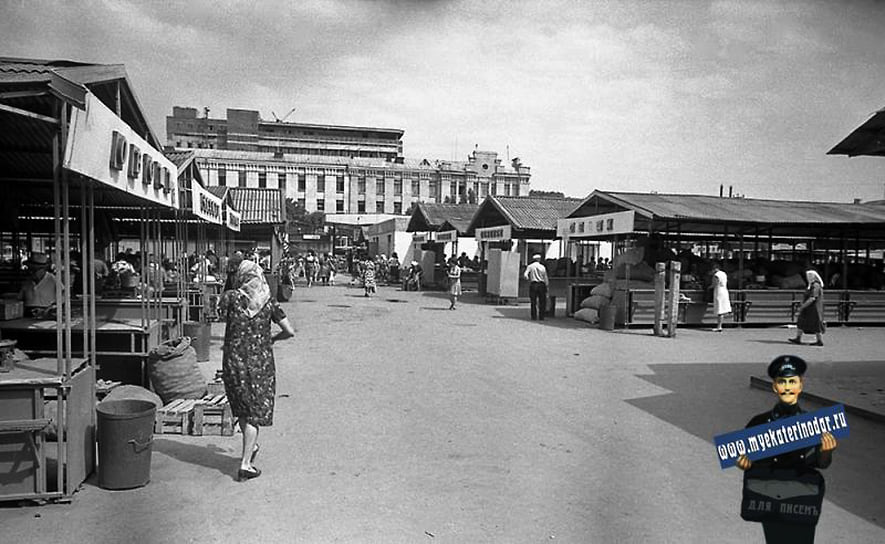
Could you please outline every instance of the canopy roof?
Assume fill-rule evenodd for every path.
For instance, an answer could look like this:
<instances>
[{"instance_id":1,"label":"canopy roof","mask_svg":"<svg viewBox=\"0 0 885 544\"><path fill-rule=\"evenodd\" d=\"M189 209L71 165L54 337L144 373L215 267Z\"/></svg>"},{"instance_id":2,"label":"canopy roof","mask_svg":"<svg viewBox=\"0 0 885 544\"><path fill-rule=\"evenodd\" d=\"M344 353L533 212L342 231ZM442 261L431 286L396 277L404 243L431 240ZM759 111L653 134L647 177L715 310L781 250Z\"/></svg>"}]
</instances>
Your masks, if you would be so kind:
<instances>
[{"instance_id":1,"label":"canopy roof","mask_svg":"<svg viewBox=\"0 0 885 544\"><path fill-rule=\"evenodd\" d=\"M705 195L615 192L595 190L567 216L572 218L583 217L631 210L635 212L635 231L640 232L665 231L698 234L763 234L778 237L792 237L845 238L849 240L885 240L885 207L873 204L771 200L742 198L725 198Z\"/></svg>"},{"instance_id":2,"label":"canopy roof","mask_svg":"<svg viewBox=\"0 0 885 544\"><path fill-rule=\"evenodd\" d=\"M415 207L406 230L412 232L438 231L446 221L461 234L465 234L473 217L479 206L475 204L454 204L419 202Z\"/></svg>"},{"instance_id":3,"label":"canopy roof","mask_svg":"<svg viewBox=\"0 0 885 544\"><path fill-rule=\"evenodd\" d=\"M850 157L863 155L872 156L885 156L885 109L881 109L828 152L831 155L846 155Z\"/></svg>"},{"instance_id":4,"label":"canopy roof","mask_svg":"<svg viewBox=\"0 0 885 544\"><path fill-rule=\"evenodd\" d=\"M493 196L489 195L480 205L473 217L467 231L467 235L473 235L477 228L511 225L514 238L527 238L552 239L556 237L557 224L558 220L567 217L581 203L580 199L570 198L536 197L532 196L518 197Z\"/></svg>"}]
</instances>

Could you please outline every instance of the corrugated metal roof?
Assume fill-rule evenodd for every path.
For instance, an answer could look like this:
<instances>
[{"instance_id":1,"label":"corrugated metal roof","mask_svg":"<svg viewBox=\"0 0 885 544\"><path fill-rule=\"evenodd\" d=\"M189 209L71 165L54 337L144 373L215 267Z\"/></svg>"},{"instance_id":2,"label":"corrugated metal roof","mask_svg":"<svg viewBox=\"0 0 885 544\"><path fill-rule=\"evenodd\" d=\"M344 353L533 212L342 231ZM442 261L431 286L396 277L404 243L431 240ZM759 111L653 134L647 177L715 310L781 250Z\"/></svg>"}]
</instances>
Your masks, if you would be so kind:
<instances>
[{"instance_id":1,"label":"corrugated metal roof","mask_svg":"<svg viewBox=\"0 0 885 544\"><path fill-rule=\"evenodd\" d=\"M466 232L466 227L470 222L479 205L475 204L455 204L419 202L415 208L407 228L408 232L437 231L447 219L461 224L466 223L465 230L460 232Z\"/></svg>"},{"instance_id":2,"label":"corrugated metal roof","mask_svg":"<svg viewBox=\"0 0 885 544\"><path fill-rule=\"evenodd\" d=\"M828 152L831 155L838 155L857 156L861 155L880 156L885 156L885 109L881 109Z\"/></svg>"},{"instance_id":3,"label":"corrugated metal roof","mask_svg":"<svg viewBox=\"0 0 885 544\"><path fill-rule=\"evenodd\" d=\"M241 213L241 222L247 224L280 224L285 222L286 216L285 208L284 191L280 189L264 188L247 188L229 187L228 191L234 208Z\"/></svg>"},{"instance_id":4,"label":"corrugated metal roof","mask_svg":"<svg viewBox=\"0 0 885 544\"><path fill-rule=\"evenodd\" d=\"M881 208L872 205L828 202L792 201L740 198L726 198L704 195L614 192L596 191L569 216L576 217L588 214L580 212L587 210L595 197L623 207L634 210L649 218L666 221L699 221L721 223L725 222L749 224L817 224L822 225L876 223L885 222L885 214Z\"/></svg>"}]
</instances>

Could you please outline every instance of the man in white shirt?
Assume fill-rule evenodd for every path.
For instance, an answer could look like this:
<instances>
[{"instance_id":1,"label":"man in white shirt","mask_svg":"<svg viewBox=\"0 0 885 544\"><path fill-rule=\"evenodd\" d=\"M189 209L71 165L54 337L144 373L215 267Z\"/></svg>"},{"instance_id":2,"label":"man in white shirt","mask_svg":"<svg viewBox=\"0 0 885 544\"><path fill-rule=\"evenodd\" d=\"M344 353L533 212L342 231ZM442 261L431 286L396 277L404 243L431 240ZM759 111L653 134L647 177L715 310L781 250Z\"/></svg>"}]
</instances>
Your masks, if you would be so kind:
<instances>
[{"instance_id":1,"label":"man in white shirt","mask_svg":"<svg viewBox=\"0 0 885 544\"><path fill-rule=\"evenodd\" d=\"M56 304L56 277L48 271L49 267L49 261L46 253L36 252L25 262L31 274L22 284L19 298L22 299L26 314L31 315L36 311L42 312Z\"/></svg>"},{"instance_id":2,"label":"man in white shirt","mask_svg":"<svg viewBox=\"0 0 885 544\"><path fill-rule=\"evenodd\" d=\"M541 262L541 254L535 254L532 258L533 262L527 266L524 272L524 278L530 282L529 289L529 293L531 308L531 320L544 320L545 310L547 302L547 288L549 283L545 266Z\"/></svg>"}]
</instances>

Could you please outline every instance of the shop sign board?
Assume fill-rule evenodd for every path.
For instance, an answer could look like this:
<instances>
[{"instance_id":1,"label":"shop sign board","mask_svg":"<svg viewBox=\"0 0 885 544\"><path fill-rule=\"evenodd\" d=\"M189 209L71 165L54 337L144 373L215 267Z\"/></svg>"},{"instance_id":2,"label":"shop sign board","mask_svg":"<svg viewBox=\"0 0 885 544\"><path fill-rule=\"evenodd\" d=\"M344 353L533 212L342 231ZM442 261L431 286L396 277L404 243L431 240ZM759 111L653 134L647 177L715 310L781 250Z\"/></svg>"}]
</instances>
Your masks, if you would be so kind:
<instances>
[{"instance_id":1,"label":"shop sign board","mask_svg":"<svg viewBox=\"0 0 885 544\"><path fill-rule=\"evenodd\" d=\"M489 227L476 229L476 240L479 242L486 242L510 240L512 234L510 225L505 225L503 226Z\"/></svg>"},{"instance_id":2,"label":"shop sign board","mask_svg":"<svg viewBox=\"0 0 885 544\"><path fill-rule=\"evenodd\" d=\"M446 243L453 242L457 240L457 231L453 230L451 231L444 231L435 233L435 240L440 243Z\"/></svg>"},{"instance_id":3,"label":"shop sign board","mask_svg":"<svg viewBox=\"0 0 885 544\"><path fill-rule=\"evenodd\" d=\"M428 241L428 238L426 233L414 233L412 239L413 243L420 244L420 243L424 243Z\"/></svg>"},{"instance_id":4,"label":"shop sign board","mask_svg":"<svg viewBox=\"0 0 885 544\"><path fill-rule=\"evenodd\" d=\"M201 186L197 181L192 181L192 207L194 214L203 219L214 224L222 224L222 200Z\"/></svg>"},{"instance_id":5,"label":"shop sign board","mask_svg":"<svg viewBox=\"0 0 885 544\"><path fill-rule=\"evenodd\" d=\"M633 210L621 212L575 218L568 218L557 220L557 235L561 238L600 237L613 235L633 233L634 229L634 220L635 212Z\"/></svg>"},{"instance_id":6,"label":"shop sign board","mask_svg":"<svg viewBox=\"0 0 885 544\"><path fill-rule=\"evenodd\" d=\"M155 203L178 209L178 168L157 149L153 147L91 93L87 93L85 110L74 108L72 112L63 165L66 169L79 173L100 183Z\"/></svg>"},{"instance_id":7,"label":"shop sign board","mask_svg":"<svg viewBox=\"0 0 885 544\"><path fill-rule=\"evenodd\" d=\"M229 207L225 206L225 223L227 227L231 230L236 232L240 232L241 213L232 209Z\"/></svg>"}]
</instances>

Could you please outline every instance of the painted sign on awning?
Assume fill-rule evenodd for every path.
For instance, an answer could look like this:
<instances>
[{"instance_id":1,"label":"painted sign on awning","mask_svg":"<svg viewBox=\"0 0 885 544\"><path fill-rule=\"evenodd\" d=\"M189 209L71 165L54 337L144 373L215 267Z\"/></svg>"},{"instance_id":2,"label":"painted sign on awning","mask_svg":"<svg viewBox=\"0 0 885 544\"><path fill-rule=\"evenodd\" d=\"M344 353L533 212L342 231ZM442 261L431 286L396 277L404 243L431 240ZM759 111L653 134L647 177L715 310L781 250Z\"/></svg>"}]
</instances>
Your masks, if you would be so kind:
<instances>
[{"instance_id":1,"label":"painted sign on awning","mask_svg":"<svg viewBox=\"0 0 885 544\"><path fill-rule=\"evenodd\" d=\"M559 219L557 223L557 236L561 238L602 237L611 235L632 233L634 229L635 212L631 210L620 212L575 218Z\"/></svg>"},{"instance_id":2,"label":"painted sign on awning","mask_svg":"<svg viewBox=\"0 0 885 544\"><path fill-rule=\"evenodd\" d=\"M503 226L481 228L477 228L475 232L477 241L482 242L499 241L510 240L512 235L510 225L505 225Z\"/></svg>"},{"instance_id":3,"label":"painted sign on awning","mask_svg":"<svg viewBox=\"0 0 885 544\"><path fill-rule=\"evenodd\" d=\"M194 214L203 219L211 223L218 224L223 224L222 211L222 200L201 186L195 179L192 183L192 209Z\"/></svg>"},{"instance_id":4,"label":"painted sign on awning","mask_svg":"<svg viewBox=\"0 0 885 544\"><path fill-rule=\"evenodd\" d=\"M225 206L225 223L228 228L233 231L240 232L241 213L234 210L228 206Z\"/></svg>"},{"instance_id":5,"label":"painted sign on awning","mask_svg":"<svg viewBox=\"0 0 885 544\"><path fill-rule=\"evenodd\" d=\"M435 233L435 240L440 243L444 243L453 242L457 240L457 231L452 230L450 231L444 231Z\"/></svg>"},{"instance_id":6,"label":"painted sign on awning","mask_svg":"<svg viewBox=\"0 0 885 544\"><path fill-rule=\"evenodd\" d=\"M63 166L67 169L124 192L167 207L178 208L178 169L159 149L153 147L91 93L87 93L85 110L73 108L66 145Z\"/></svg>"}]
</instances>

